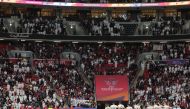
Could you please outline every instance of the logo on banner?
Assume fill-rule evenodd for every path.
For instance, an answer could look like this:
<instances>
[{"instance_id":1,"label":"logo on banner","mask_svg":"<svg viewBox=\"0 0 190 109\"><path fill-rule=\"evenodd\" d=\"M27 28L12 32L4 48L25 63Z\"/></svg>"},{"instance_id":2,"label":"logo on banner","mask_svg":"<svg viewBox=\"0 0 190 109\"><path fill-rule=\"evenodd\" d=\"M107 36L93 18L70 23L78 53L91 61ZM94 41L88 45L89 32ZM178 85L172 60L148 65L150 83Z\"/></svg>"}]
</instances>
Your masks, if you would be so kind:
<instances>
[{"instance_id":1,"label":"logo on banner","mask_svg":"<svg viewBox=\"0 0 190 109\"><path fill-rule=\"evenodd\" d=\"M120 91L124 89L122 88L118 88L116 87L118 82L117 80L113 79L109 79L104 81L106 83L106 87L101 88L102 91L112 91L110 92L116 91Z\"/></svg>"},{"instance_id":2,"label":"logo on banner","mask_svg":"<svg viewBox=\"0 0 190 109\"><path fill-rule=\"evenodd\" d=\"M110 87L115 87L117 85L118 81L114 79L109 79L111 80L105 80L106 85Z\"/></svg>"}]
</instances>

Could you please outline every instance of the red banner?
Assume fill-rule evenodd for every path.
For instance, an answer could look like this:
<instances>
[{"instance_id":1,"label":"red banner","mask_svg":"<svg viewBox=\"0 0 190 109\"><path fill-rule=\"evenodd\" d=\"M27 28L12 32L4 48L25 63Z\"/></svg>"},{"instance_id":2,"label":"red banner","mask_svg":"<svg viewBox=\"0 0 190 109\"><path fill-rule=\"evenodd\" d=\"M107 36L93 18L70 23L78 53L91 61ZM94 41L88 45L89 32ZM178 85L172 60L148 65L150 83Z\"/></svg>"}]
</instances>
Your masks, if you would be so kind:
<instances>
[{"instance_id":1,"label":"red banner","mask_svg":"<svg viewBox=\"0 0 190 109\"><path fill-rule=\"evenodd\" d=\"M96 97L97 101L128 101L129 94L128 77L129 76L120 75L110 76L98 75L95 80L96 84Z\"/></svg>"}]
</instances>

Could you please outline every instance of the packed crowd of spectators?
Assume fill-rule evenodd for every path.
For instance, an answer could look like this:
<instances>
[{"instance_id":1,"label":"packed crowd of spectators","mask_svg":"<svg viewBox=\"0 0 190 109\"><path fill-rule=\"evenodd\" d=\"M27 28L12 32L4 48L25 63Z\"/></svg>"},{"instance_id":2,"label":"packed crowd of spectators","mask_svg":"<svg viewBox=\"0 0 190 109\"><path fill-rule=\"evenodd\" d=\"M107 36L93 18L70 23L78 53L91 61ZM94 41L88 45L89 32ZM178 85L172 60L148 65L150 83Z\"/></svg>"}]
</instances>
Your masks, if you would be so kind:
<instances>
[{"instance_id":1,"label":"packed crowd of spectators","mask_svg":"<svg viewBox=\"0 0 190 109\"><path fill-rule=\"evenodd\" d=\"M186 19L178 15L170 15L172 16L166 15L160 16L152 15L154 16L138 14L136 15L132 15L129 13L124 13L120 15L115 17L108 16L106 13L102 18L101 16L93 17L77 17L80 23L80 25L76 27L77 26L71 26L69 31L69 28L66 29L66 25L70 23L64 18L39 17L29 18L21 18L16 27L16 33L34 34L47 35L62 35L66 36L72 28L73 30L75 35L77 35L76 30L79 29L77 30L83 29L84 31L85 32L81 34L85 34L93 36L119 36L123 35L128 32L132 31L131 35L145 35L160 36L178 34L185 34L189 33L189 29L190 25L188 21L188 19ZM4 25L3 20L2 18L1 20L0 31L7 34L8 30L12 33L13 31Z\"/></svg>"},{"instance_id":2,"label":"packed crowd of spectators","mask_svg":"<svg viewBox=\"0 0 190 109\"><path fill-rule=\"evenodd\" d=\"M154 51L154 44L129 44L125 43L121 44L115 43L70 43L30 42L13 42L11 43L7 43L7 48L2 53L1 57L7 56L6 53L11 50L32 51L34 54L33 58L37 60L30 62L27 58L23 58L20 56L15 61L11 60L2 59L0 65L1 82L0 89L0 93L1 107L22 107L26 106L39 107L61 107L80 106L80 100L88 100L84 102L91 105L89 107L95 107L94 88L87 84L84 79L80 74L81 72L86 76L88 80L92 81L92 86L93 86L94 76L97 75L128 75L130 85L137 75L138 65L137 67L136 60L140 53ZM190 93L189 84L189 64L179 64L165 65L151 61L152 62L146 64L144 75L138 79L136 88L131 88L131 101L128 107L134 107L145 106L149 107L154 106L174 106L186 109L189 105L189 91ZM181 59L185 59L189 56L188 44L184 43L176 43L172 44L166 43L161 47L157 45L157 49L163 48L162 50L157 52L160 54L160 60ZM79 67L72 59L70 64L61 63L60 54L63 52L72 52L80 54L81 59ZM52 59L54 61L47 61ZM154 57L150 59L154 59Z\"/></svg>"},{"instance_id":3,"label":"packed crowd of spectators","mask_svg":"<svg viewBox=\"0 0 190 109\"><path fill-rule=\"evenodd\" d=\"M178 34L183 34L184 30L183 32L183 27L185 23L184 19L180 18L181 17L170 16L168 17L161 17L158 22L155 22L152 26L154 27L150 29L152 29L152 34L156 36L159 35L163 35Z\"/></svg>"},{"instance_id":4,"label":"packed crowd of spectators","mask_svg":"<svg viewBox=\"0 0 190 109\"><path fill-rule=\"evenodd\" d=\"M89 34L89 35L96 36L108 35L109 36L120 36L120 31L122 30L122 26L117 22L113 19L109 19L108 17L104 18L101 18L87 19L83 21L81 21L81 22Z\"/></svg>"},{"instance_id":5,"label":"packed crowd of spectators","mask_svg":"<svg viewBox=\"0 0 190 109\"><path fill-rule=\"evenodd\" d=\"M150 21L152 22L150 26L147 28L147 26L144 26L140 31L138 34L140 35L144 34L147 29L148 34L152 33L153 36L165 35L176 34L182 34L186 31L185 30L183 27L185 23L185 20L180 17L172 16L163 16L159 18L156 21L156 18L151 16L140 16L136 18L136 22L145 22ZM123 27L119 22L127 22L134 21L134 18L132 18L129 16L122 16L120 17L124 20L117 21L119 20L116 18L107 18L109 17L103 18L93 18L85 19L87 20L82 19L82 23L84 27L90 35L100 36L104 35L113 36L120 36L121 32L124 28ZM66 24L65 26L66 21L63 19L50 20L39 18L36 19L29 20L21 20L20 24L22 24L17 28L17 32L20 33L24 33L41 34L46 35L44 34L62 35L66 35Z\"/></svg>"},{"instance_id":6,"label":"packed crowd of spectators","mask_svg":"<svg viewBox=\"0 0 190 109\"><path fill-rule=\"evenodd\" d=\"M33 58L44 59L60 59L60 54L65 50L66 50L68 49L64 47L63 44L53 43L44 43L28 42L21 42L23 43L15 42L17 43L12 43L9 45L14 47L14 49L15 49L23 51L31 51L35 54L33 54ZM34 45L36 46L33 46Z\"/></svg>"},{"instance_id":7,"label":"packed crowd of spectators","mask_svg":"<svg viewBox=\"0 0 190 109\"><path fill-rule=\"evenodd\" d=\"M3 33L7 33L8 31L9 30L5 27L3 19L0 18L0 32Z\"/></svg>"},{"instance_id":8,"label":"packed crowd of spectators","mask_svg":"<svg viewBox=\"0 0 190 109\"><path fill-rule=\"evenodd\" d=\"M153 60L152 59L146 62L143 76L140 76L137 83L136 88L131 91L131 95L133 95L133 103L143 107L144 106L151 109L154 108L158 108L158 106L162 106L164 105L168 107L166 108L188 109L190 104L190 96L189 91L190 93L189 84L190 80L189 79L190 73L189 60L187 61L183 60L189 58L188 57L189 55L189 46L184 43L176 43L174 44L161 44L165 46L163 46L163 50L159 51L160 55L160 59L159 57L160 62L157 62ZM160 61L169 61L165 63L164 63ZM183 61L176 61L178 60L182 60Z\"/></svg>"},{"instance_id":9,"label":"packed crowd of spectators","mask_svg":"<svg viewBox=\"0 0 190 109\"><path fill-rule=\"evenodd\" d=\"M83 44L77 44L75 49L73 50L81 54L81 61L82 59L81 67L84 73L89 79L93 81L95 75L129 75L130 80L132 81L136 75L137 67L137 66L135 63L135 62L137 55L138 54L144 50L140 43L139 47L138 45L134 45L116 44L87 44L89 45Z\"/></svg>"},{"instance_id":10,"label":"packed crowd of spectators","mask_svg":"<svg viewBox=\"0 0 190 109\"><path fill-rule=\"evenodd\" d=\"M94 94L92 89L85 83L81 77L78 72L78 68L76 64L72 62L66 63L61 63L54 60L50 62L46 59L59 59L53 55L55 51L51 51L49 44L36 44L32 45L31 43L16 44L8 44L6 48L8 52L11 50L10 48L23 51L28 50L36 50L34 59L43 58L37 62L37 60L33 61L33 65L30 61L32 60L26 60L29 58L24 58L19 55L16 59L12 59L8 60L2 58L0 66L0 70L2 78L1 79L1 96L0 98L1 102L0 107L7 108L11 107L20 109L20 108L24 109L28 107L37 108L60 107L58 108L65 107L66 108L71 106L79 106L82 104L86 103L92 107L94 107ZM71 99L77 100L78 102L77 104L72 102L71 103ZM41 54L41 52L45 52L50 55ZM43 50L34 48L36 47L41 47ZM87 100L84 102L80 101L82 100ZM49 52L44 51L45 49ZM49 53L52 52L52 55Z\"/></svg>"},{"instance_id":11,"label":"packed crowd of spectators","mask_svg":"<svg viewBox=\"0 0 190 109\"><path fill-rule=\"evenodd\" d=\"M115 17L107 17L87 18L82 18L80 22L81 22L81 25L86 33L93 36L101 36L105 35L110 36L120 36L122 31L123 33L125 29L126 28L131 29L130 25L127 25L123 22L134 22L138 26L134 28L134 33L132 34L144 35L148 35L159 36L175 34L184 34L188 32L189 31L188 24L185 25L186 21L188 21L179 16L174 15L170 16L160 16L160 17L145 15L137 15L135 18L133 15L133 17L129 14L121 14L121 16ZM26 33L48 35L67 35L66 28L66 20L61 18L51 19L38 18L34 19L21 19L18 27L17 30L18 33ZM142 25L137 24L141 21ZM130 27L124 27L124 25L128 26ZM73 29L76 31L76 28ZM138 32L135 31L138 30Z\"/></svg>"},{"instance_id":12,"label":"packed crowd of spectators","mask_svg":"<svg viewBox=\"0 0 190 109\"><path fill-rule=\"evenodd\" d=\"M175 34L187 34L185 33L189 32L189 25L185 23L188 21L178 15L170 15L172 16L167 15L159 16L159 17L155 15L143 15L139 14L135 16L133 16L129 13L120 14L120 15L116 17L105 17L99 16L92 18L81 19L81 23L90 35L96 35L100 36L105 35L116 36L120 36L122 31L123 32L127 30L125 30L126 27L128 31L129 30L133 27L130 25L127 24L134 24L128 22L135 22L133 23L137 25L134 29L134 33L131 34L135 35L133 34L142 35L148 35L159 36ZM137 24L139 23L143 23L141 25ZM137 33L136 31L137 29Z\"/></svg>"},{"instance_id":13,"label":"packed crowd of spectators","mask_svg":"<svg viewBox=\"0 0 190 109\"><path fill-rule=\"evenodd\" d=\"M71 104L70 99L73 98L89 100L93 100L92 94L93 93L88 90L90 90L81 78L74 66L70 66L66 67L63 64L62 66L57 64L49 64L48 65L46 61L39 62L33 69L28 61L24 59L20 59L15 62L16 63L11 63L7 61L5 61L1 65L1 90L0 95L1 107L5 109L9 108L20 109L20 108L24 109L28 107L37 108L46 108L53 107L66 108L70 107Z\"/></svg>"},{"instance_id":14,"label":"packed crowd of spectators","mask_svg":"<svg viewBox=\"0 0 190 109\"><path fill-rule=\"evenodd\" d=\"M149 69L145 70L144 76L139 78L139 80L137 84L137 88L134 91L134 97L135 95L133 102L142 105L148 105L145 103L149 103L149 105L155 105L153 104L159 105L165 103L167 103L167 105L174 108L175 107L177 107L181 109L187 109L189 106L190 101L189 90L189 65L165 65L155 64L157 65L151 64L149 68L148 66Z\"/></svg>"},{"instance_id":15,"label":"packed crowd of spectators","mask_svg":"<svg viewBox=\"0 0 190 109\"><path fill-rule=\"evenodd\" d=\"M187 44L183 44L184 43L180 44L164 44L163 46L163 50L160 54L159 56L159 60L163 60L178 59L185 59L189 58L189 54L190 54L188 45Z\"/></svg>"},{"instance_id":16,"label":"packed crowd of spectators","mask_svg":"<svg viewBox=\"0 0 190 109\"><path fill-rule=\"evenodd\" d=\"M24 19L21 19L19 23L21 24L17 27L17 33L27 33L34 34L51 35L66 35L66 20L64 19L59 18L53 19L55 18L51 19L37 18L32 19L30 18L26 19L28 18Z\"/></svg>"},{"instance_id":17,"label":"packed crowd of spectators","mask_svg":"<svg viewBox=\"0 0 190 109\"><path fill-rule=\"evenodd\" d=\"M51 43L21 42L16 42L7 44L7 51L14 50L29 51L33 51L34 54L33 59L42 59L39 61L34 61L32 65L28 59L24 59L20 56L15 56L20 59L13 61L2 61L1 65L2 85L2 99L1 107L11 106L9 107L16 106L50 107L66 107L66 105L80 106L80 103L76 104L76 100L89 100L90 106L94 108L94 88L85 83L79 72L78 66L72 63L68 65L57 63L57 61L53 61L49 62L48 59L60 59L56 56L65 51L74 52L80 54L81 58L81 66L82 71L88 79L92 81L94 80L94 76L98 74L103 75L110 75L114 74L129 75L131 80L135 78L137 66L135 65L135 61L136 55L143 50L143 46L142 48L135 45L113 44L83 44L61 43ZM139 47L139 52L135 49Z\"/></svg>"}]
</instances>

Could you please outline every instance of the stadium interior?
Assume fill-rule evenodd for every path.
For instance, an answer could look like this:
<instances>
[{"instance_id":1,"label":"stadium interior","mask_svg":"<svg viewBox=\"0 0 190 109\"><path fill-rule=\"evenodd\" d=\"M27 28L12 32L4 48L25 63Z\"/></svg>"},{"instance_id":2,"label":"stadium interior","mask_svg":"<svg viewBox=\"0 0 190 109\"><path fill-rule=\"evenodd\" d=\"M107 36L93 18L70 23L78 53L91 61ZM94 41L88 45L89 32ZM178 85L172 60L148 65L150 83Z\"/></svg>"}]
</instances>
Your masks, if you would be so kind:
<instances>
[{"instance_id":1,"label":"stadium interior","mask_svg":"<svg viewBox=\"0 0 190 109\"><path fill-rule=\"evenodd\" d=\"M190 109L190 0L92 0L11 0L1 0L0 3L0 109Z\"/></svg>"}]
</instances>

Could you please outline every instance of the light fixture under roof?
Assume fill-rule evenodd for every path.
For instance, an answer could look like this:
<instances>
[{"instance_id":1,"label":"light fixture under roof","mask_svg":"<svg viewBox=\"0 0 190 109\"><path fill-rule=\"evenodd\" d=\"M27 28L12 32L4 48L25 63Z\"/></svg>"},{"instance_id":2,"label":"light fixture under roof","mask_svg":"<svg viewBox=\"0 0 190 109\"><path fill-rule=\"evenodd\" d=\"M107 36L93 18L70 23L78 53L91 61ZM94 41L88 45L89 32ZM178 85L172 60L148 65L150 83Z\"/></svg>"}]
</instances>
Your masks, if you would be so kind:
<instances>
[{"instance_id":1,"label":"light fixture under roof","mask_svg":"<svg viewBox=\"0 0 190 109\"><path fill-rule=\"evenodd\" d=\"M163 44L167 43L167 41L161 41L163 42L159 42Z\"/></svg>"},{"instance_id":2,"label":"light fixture under roof","mask_svg":"<svg viewBox=\"0 0 190 109\"><path fill-rule=\"evenodd\" d=\"M77 42L71 42L74 43L79 43Z\"/></svg>"},{"instance_id":3,"label":"light fixture under roof","mask_svg":"<svg viewBox=\"0 0 190 109\"><path fill-rule=\"evenodd\" d=\"M34 41L37 42L43 42L39 40L40 41Z\"/></svg>"},{"instance_id":4,"label":"light fixture under roof","mask_svg":"<svg viewBox=\"0 0 190 109\"><path fill-rule=\"evenodd\" d=\"M104 42L96 42L100 44Z\"/></svg>"},{"instance_id":5,"label":"light fixture under roof","mask_svg":"<svg viewBox=\"0 0 190 109\"><path fill-rule=\"evenodd\" d=\"M56 40L52 42L59 43L62 41Z\"/></svg>"},{"instance_id":6,"label":"light fixture under roof","mask_svg":"<svg viewBox=\"0 0 190 109\"><path fill-rule=\"evenodd\" d=\"M121 44L124 42L117 42L115 43Z\"/></svg>"},{"instance_id":7,"label":"light fixture under roof","mask_svg":"<svg viewBox=\"0 0 190 109\"><path fill-rule=\"evenodd\" d=\"M151 42L144 41L146 42L142 42L142 43L147 44Z\"/></svg>"}]
</instances>

